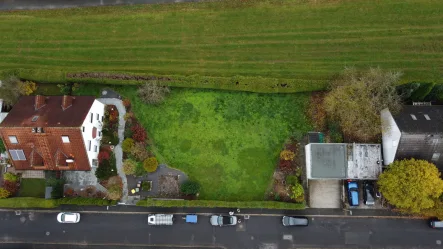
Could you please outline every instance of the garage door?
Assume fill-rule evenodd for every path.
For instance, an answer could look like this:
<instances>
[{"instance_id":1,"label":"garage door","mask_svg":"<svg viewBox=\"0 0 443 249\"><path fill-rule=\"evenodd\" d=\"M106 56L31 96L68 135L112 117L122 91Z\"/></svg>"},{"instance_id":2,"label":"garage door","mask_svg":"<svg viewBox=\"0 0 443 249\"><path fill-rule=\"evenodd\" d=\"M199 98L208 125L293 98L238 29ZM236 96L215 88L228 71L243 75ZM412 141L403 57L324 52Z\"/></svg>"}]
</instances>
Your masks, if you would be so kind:
<instances>
[{"instance_id":1,"label":"garage door","mask_svg":"<svg viewBox=\"0 0 443 249\"><path fill-rule=\"evenodd\" d=\"M309 199L310 201L309 206L312 208L341 208L341 204L342 180L309 180Z\"/></svg>"}]
</instances>

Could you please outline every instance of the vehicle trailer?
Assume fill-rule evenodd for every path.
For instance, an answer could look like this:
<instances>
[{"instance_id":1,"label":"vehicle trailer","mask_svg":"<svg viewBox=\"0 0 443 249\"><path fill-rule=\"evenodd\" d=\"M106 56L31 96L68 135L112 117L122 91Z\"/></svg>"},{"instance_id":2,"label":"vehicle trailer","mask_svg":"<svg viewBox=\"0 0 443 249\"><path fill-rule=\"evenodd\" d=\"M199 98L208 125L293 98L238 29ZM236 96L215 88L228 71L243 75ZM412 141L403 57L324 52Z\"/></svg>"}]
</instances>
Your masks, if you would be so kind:
<instances>
[{"instance_id":1,"label":"vehicle trailer","mask_svg":"<svg viewBox=\"0 0 443 249\"><path fill-rule=\"evenodd\" d=\"M174 218L172 214L155 214L153 215L149 215L148 218L148 225L173 225Z\"/></svg>"}]
</instances>

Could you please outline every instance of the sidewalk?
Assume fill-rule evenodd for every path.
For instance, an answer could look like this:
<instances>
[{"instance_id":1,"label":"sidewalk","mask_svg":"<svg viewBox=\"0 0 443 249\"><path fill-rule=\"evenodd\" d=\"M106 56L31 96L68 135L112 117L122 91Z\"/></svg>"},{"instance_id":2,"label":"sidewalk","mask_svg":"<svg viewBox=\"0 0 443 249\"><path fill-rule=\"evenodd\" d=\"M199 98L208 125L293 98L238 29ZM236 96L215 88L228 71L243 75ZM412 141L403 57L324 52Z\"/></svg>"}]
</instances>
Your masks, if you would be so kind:
<instances>
[{"instance_id":1,"label":"sidewalk","mask_svg":"<svg viewBox=\"0 0 443 249\"><path fill-rule=\"evenodd\" d=\"M118 5L150 4L170 3L187 2L192 2L196 0L77 0L73 1L67 0L7 0L0 0L0 10L23 10L28 9L32 10L37 9L53 9L68 8L97 6Z\"/></svg>"}]
</instances>

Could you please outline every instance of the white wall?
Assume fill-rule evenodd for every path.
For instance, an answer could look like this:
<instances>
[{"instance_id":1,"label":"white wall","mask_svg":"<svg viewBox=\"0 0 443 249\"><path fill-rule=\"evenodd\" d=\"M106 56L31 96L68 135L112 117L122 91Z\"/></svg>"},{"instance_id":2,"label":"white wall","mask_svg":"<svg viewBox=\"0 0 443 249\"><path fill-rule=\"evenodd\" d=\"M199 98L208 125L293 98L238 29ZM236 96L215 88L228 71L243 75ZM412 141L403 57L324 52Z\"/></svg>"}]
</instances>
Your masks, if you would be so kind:
<instances>
[{"instance_id":1,"label":"white wall","mask_svg":"<svg viewBox=\"0 0 443 249\"><path fill-rule=\"evenodd\" d=\"M104 113L105 105L97 100L95 100L92 105L86 118L83 123L82 127L79 128L82 129L83 138L88 156L89 162L91 167L93 167L92 161L98 158L99 149L102 136L100 134L102 130L102 120ZM93 132L93 127L97 128L97 134L96 138L92 138ZM92 123L91 122L91 113L93 114ZM89 141L91 141L91 146L89 149ZM98 121L97 118L97 113L98 115ZM96 150L95 152L95 148L97 148Z\"/></svg>"},{"instance_id":2,"label":"white wall","mask_svg":"<svg viewBox=\"0 0 443 249\"><path fill-rule=\"evenodd\" d=\"M307 183L311 176L311 146L312 145L308 144L306 145L305 146L305 153L306 167L306 171Z\"/></svg>"},{"instance_id":3,"label":"white wall","mask_svg":"<svg viewBox=\"0 0 443 249\"><path fill-rule=\"evenodd\" d=\"M394 161L395 157L401 137L401 133L392 115L388 109L381 110L382 136L383 158L383 164L388 165Z\"/></svg>"}]
</instances>

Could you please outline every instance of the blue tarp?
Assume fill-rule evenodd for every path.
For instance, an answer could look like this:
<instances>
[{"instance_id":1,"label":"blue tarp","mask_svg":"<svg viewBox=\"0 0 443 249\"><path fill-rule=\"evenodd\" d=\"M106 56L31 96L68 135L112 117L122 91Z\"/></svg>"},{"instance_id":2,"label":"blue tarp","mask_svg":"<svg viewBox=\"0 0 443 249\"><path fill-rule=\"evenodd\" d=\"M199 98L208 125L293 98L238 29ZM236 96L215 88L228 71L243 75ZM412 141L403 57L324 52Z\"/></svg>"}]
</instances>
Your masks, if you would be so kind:
<instances>
[{"instance_id":1,"label":"blue tarp","mask_svg":"<svg viewBox=\"0 0 443 249\"><path fill-rule=\"evenodd\" d=\"M197 215L186 215L186 222L189 223L197 223Z\"/></svg>"}]
</instances>

